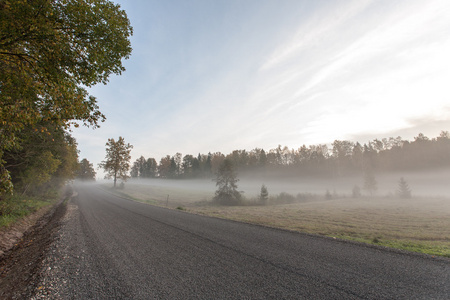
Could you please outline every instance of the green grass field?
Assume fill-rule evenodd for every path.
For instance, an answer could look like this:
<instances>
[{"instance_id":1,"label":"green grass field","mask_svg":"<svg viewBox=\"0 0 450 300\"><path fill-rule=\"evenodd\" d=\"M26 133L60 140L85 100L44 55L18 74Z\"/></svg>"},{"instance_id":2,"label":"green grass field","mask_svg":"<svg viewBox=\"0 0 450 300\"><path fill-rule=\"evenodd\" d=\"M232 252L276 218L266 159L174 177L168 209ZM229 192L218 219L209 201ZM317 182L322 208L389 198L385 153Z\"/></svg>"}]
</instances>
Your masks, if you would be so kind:
<instances>
[{"instance_id":1,"label":"green grass field","mask_svg":"<svg viewBox=\"0 0 450 300\"><path fill-rule=\"evenodd\" d=\"M259 206L253 205L227 207L213 205L210 200L215 193L208 191L197 191L186 187L127 184L126 188L117 192L127 197L155 205L181 209L194 213L262 225L362 242L433 255L450 257L450 199L439 197L402 199L393 197L384 197L338 198L330 200L324 200L320 197L310 202L299 202L290 204Z\"/></svg>"}]
</instances>

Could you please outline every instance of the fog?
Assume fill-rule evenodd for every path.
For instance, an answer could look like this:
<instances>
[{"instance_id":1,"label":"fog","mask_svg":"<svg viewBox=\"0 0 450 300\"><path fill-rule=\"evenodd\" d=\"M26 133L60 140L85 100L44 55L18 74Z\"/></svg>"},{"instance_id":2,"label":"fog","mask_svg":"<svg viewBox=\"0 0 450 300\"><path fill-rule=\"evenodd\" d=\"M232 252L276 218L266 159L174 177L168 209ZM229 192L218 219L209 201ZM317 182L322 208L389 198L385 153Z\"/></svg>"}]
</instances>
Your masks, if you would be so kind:
<instances>
[{"instance_id":1,"label":"fog","mask_svg":"<svg viewBox=\"0 0 450 300\"><path fill-rule=\"evenodd\" d=\"M402 249L446 256L450 257L449 247L450 233L450 186L448 182L450 175L450 169L440 171L374 173L378 188L372 195L364 189L364 176L351 176L335 178L289 177L276 177L261 173L238 174L238 189L244 196L243 200L235 205L222 205L213 200L216 189L216 182L212 179L154 179L133 178L128 180L123 187L113 190L111 180L97 182L101 187L121 196L154 205L183 210L193 213L315 234L346 238L383 245L392 246L392 242L403 241L408 243L396 245ZM412 198L404 199L397 194L400 178L404 178L412 193ZM259 199L263 183L267 188L269 195L267 201L263 202ZM353 189L356 184L360 187L362 196L353 197Z\"/></svg>"},{"instance_id":2,"label":"fog","mask_svg":"<svg viewBox=\"0 0 450 300\"><path fill-rule=\"evenodd\" d=\"M360 187L363 195L367 195L364 189L364 180L362 176L352 176L336 178L328 178L294 177L284 178L266 177L254 172L253 174L238 175L238 189L247 198L255 197L259 195L262 184L266 186L270 195L278 194L283 192L291 194L295 196L300 193L306 193L318 195L324 195L327 191L341 197L351 197L354 186ZM450 169L448 170L422 172L401 172L378 174L374 174L377 184L377 189L373 196L387 197L385 196L395 196L398 189L399 180L403 177L409 185L413 196L417 196L446 197L450 196ZM151 188L161 188L176 189L194 192L209 193L213 194L217 188L214 179L140 179L129 179L126 185L126 189L131 189L137 185L142 185ZM102 183L112 181L99 181Z\"/></svg>"}]
</instances>

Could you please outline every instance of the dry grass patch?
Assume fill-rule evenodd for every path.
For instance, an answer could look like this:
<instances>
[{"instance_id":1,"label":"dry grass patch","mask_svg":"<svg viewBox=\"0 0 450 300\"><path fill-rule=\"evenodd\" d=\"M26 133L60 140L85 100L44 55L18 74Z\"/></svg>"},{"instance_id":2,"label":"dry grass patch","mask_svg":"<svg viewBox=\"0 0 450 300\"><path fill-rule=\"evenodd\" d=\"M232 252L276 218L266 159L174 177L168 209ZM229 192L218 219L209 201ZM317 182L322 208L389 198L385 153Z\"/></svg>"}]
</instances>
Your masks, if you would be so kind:
<instances>
[{"instance_id":1,"label":"dry grass patch","mask_svg":"<svg viewBox=\"0 0 450 300\"><path fill-rule=\"evenodd\" d=\"M441 198L396 199L392 198L362 198L360 199L340 199L281 205L265 206L221 207L208 206L198 207L190 207L188 211L206 215L303 232L337 237L432 254L436 254L450 257L450 200Z\"/></svg>"}]
</instances>

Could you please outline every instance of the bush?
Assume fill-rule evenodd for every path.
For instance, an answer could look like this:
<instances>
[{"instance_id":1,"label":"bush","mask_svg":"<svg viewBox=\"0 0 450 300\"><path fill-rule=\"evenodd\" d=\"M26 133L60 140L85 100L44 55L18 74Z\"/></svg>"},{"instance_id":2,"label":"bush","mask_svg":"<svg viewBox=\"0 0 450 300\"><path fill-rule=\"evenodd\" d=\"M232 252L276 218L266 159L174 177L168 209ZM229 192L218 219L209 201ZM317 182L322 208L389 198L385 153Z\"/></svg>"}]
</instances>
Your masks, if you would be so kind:
<instances>
[{"instance_id":1,"label":"bush","mask_svg":"<svg viewBox=\"0 0 450 300\"><path fill-rule=\"evenodd\" d=\"M297 201L302 202L309 201L317 198L317 196L313 194L309 193L299 193L298 195L297 193L296 199Z\"/></svg>"},{"instance_id":2,"label":"bush","mask_svg":"<svg viewBox=\"0 0 450 300\"><path fill-rule=\"evenodd\" d=\"M294 202L296 198L292 195L288 193L284 192L283 192L276 196L275 195L274 201L277 204L289 204Z\"/></svg>"}]
</instances>

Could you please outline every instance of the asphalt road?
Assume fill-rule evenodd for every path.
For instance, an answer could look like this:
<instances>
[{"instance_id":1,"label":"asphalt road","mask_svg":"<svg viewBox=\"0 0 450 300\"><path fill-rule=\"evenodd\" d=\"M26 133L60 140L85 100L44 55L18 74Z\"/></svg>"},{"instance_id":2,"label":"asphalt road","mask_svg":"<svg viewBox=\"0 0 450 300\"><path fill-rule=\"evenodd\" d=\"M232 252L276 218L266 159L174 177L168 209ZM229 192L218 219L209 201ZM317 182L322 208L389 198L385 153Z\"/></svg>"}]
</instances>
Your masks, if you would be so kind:
<instances>
[{"instance_id":1,"label":"asphalt road","mask_svg":"<svg viewBox=\"0 0 450 300\"><path fill-rule=\"evenodd\" d=\"M59 299L450 299L450 264L448 260L384 250L331 239L195 215L184 212L155 207L123 199L94 187L78 188L78 197L69 203L68 211L57 237L47 254L34 298Z\"/></svg>"}]
</instances>

